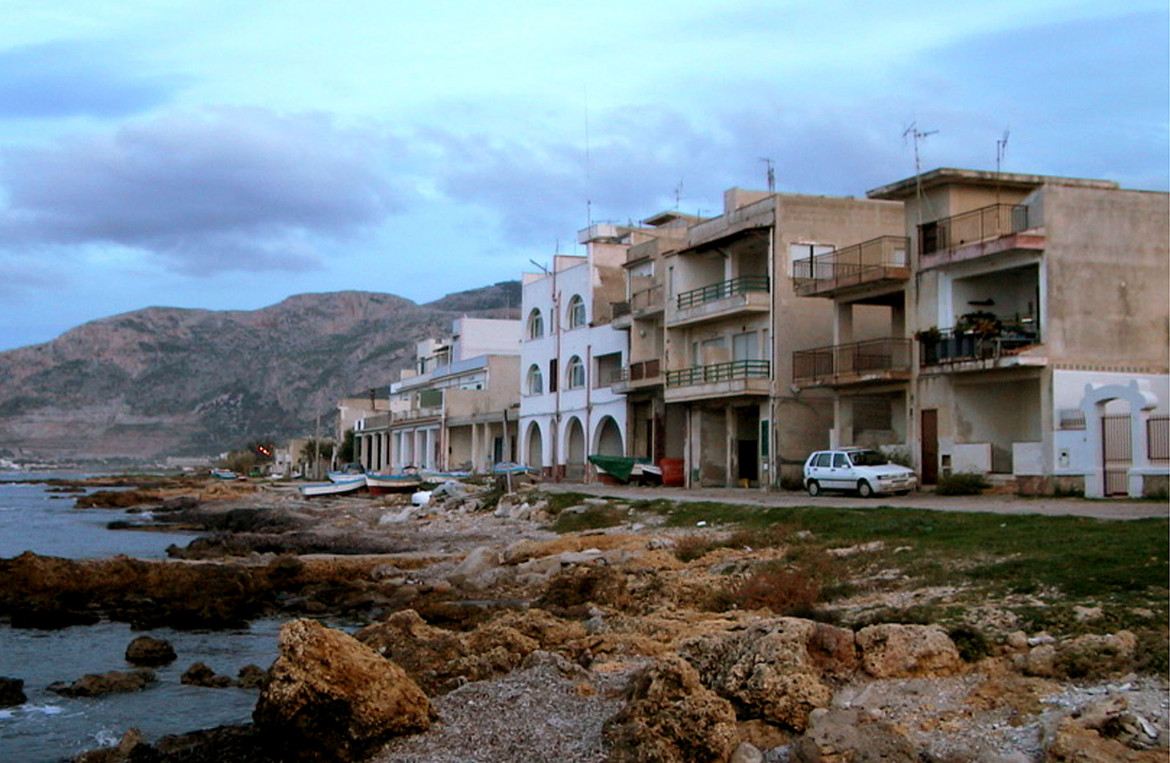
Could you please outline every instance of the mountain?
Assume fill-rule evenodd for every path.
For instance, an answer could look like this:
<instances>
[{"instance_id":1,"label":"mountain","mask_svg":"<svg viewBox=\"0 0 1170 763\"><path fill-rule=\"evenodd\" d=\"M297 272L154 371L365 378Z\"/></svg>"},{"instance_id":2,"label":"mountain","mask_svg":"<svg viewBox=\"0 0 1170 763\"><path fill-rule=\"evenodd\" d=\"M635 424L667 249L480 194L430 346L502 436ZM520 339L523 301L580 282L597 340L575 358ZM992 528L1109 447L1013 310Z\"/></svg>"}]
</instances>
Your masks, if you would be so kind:
<instances>
[{"instance_id":1,"label":"mountain","mask_svg":"<svg viewBox=\"0 0 1170 763\"><path fill-rule=\"evenodd\" d=\"M422 305L394 295L353 291L293 296L276 305L253 311L216 311L152 307L87 323L47 343L0 353L0 456L55 459L152 458L168 455L212 455L264 437L279 440L311 432L317 415L329 415L340 398L387 385L413 364L417 340L447 335L454 317L516 318L519 312L520 283L511 281L456 294Z\"/></svg>"}]
</instances>

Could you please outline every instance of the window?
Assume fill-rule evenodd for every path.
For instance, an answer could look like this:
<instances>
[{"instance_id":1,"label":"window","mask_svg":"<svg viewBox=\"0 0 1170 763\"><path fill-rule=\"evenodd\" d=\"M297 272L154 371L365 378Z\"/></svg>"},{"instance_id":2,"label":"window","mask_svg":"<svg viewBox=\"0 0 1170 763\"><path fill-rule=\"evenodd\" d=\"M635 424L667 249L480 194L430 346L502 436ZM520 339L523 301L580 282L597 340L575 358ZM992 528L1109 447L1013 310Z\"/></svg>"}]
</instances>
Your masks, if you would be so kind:
<instances>
[{"instance_id":1,"label":"window","mask_svg":"<svg viewBox=\"0 0 1170 763\"><path fill-rule=\"evenodd\" d=\"M555 393L558 388L558 358L553 358L549 360L549 376L550 380L549 389L549 393Z\"/></svg>"},{"instance_id":2,"label":"window","mask_svg":"<svg viewBox=\"0 0 1170 763\"><path fill-rule=\"evenodd\" d=\"M544 336L544 332L543 317L539 309L533 309L530 314L528 320L528 339L538 339Z\"/></svg>"},{"instance_id":3,"label":"window","mask_svg":"<svg viewBox=\"0 0 1170 763\"><path fill-rule=\"evenodd\" d=\"M543 394L543 382L541 372L538 366L534 364L530 368L527 375L527 394L532 395L539 395Z\"/></svg>"},{"instance_id":4,"label":"window","mask_svg":"<svg viewBox=\"0 0 1170 763\"><path fill-rule=\"evenodd\" d=\"M567 317L568 326L569 330L586 325L586 313L584 301L580 295L574 295L569 299Z\"/></svg>"},{"instance_id":5,"label":"window","mask_svg":"<svg viewBox=\"0 0 1170 763\"><path fill-rule=\"evenodd\" d=\"M577 389L585 386L585 372L584 365L579 356L573 356L569 361L567 365L566 376L566 384L568 389Z\"/></svg>"},{"instance_id":6,"label":"window","mask_svg":"<svg viewBox=\"0 0 1170 763\"><path fill-rule=\"evenodd\" d=\"M813 465L817 467L829 467L831 462L831 454L823 452L816 455Z\"/></svg>"},{"instance_id":7,"label":"window","mask_svg":"<svg viewBox=\"0 0 1170 763\"><path fill-rule=\"evenodd\" d=\"M849 464L844 453L833 453L833 468L848 468Z\"/></svg>"}]
</instances>

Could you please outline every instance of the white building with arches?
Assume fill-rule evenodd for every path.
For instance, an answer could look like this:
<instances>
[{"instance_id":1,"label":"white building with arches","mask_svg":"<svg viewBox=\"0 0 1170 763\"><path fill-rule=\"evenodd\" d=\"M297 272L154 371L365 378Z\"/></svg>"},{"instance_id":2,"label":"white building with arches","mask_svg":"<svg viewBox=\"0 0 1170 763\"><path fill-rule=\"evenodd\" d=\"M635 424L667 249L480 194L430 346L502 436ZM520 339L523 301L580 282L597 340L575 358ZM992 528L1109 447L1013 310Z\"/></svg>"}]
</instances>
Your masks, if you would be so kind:
<instances>
[{"instance_id":1,"label":"white building with arches","mask_svg":"<svg viewBox=\"0 0 1170 763\"><path fill-rule=\"evenodd\" d=\"M551 271L524 274L522 304L523 336L521 348L520 460L550 479L584 480L592 477L588 455L627 455L626 430L626 398L612 389L626 363L627 334L611 327L613 304L625 298L624 267L628 247L654 232L630 227L598 224L579 232L579 242L587 247L585 256L555 255Z\"/></svg>"}]
</instances>

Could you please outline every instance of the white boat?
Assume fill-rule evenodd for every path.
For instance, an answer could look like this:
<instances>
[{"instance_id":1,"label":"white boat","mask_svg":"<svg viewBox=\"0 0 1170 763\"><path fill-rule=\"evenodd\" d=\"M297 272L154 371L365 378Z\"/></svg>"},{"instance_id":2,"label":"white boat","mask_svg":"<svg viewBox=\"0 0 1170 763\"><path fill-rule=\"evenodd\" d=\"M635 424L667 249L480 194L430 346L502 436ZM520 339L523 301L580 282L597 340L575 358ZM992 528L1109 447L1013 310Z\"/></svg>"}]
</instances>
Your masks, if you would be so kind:
<instances>
[{"instance_id":1,"label":"white boat","mask_svg":"<svg viewBox=\"0 0 1170 763\"><path fill-rule=\"evenodd\" d=\"M306 497L343 494L356 491L366 486L365 476L358 475L344 481L320 483L313 483L299 486L300 493Z\"/></svg>"},{"instance_id":2,"label":"white boat","mask_svg":"<svg viewBox=\"0 0 1170 763\"><path fill-rule=\"evenodd\" d=\"M331 482L346 482L357 477L362 477L365 473L364 467L357 463L348 463L340 470L327 472L327 476Z\"/></svg>"}]
</instances>

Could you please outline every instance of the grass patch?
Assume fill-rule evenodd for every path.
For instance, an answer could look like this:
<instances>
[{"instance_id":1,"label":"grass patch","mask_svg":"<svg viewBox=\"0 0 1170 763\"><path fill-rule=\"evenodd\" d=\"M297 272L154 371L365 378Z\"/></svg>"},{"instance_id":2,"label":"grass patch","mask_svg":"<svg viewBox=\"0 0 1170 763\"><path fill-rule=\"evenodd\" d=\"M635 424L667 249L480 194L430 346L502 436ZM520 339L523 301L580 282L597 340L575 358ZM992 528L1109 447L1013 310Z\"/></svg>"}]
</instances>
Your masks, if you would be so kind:
<instances>
[{"instance_id":1,"label":"grass patch","mask_svg":"<svg viewBox=\"0 0 1170 763\"><path fill-rule=\"evenodd\" d=\"M760 507L700 502L654 506L670 526L693 527L701 521L716 527L734 526L738 532L757 534L773 532L790 548L790 557L804 547L814 551L883 540L885 551L835 560L840 569L837 579L861 578L894 568L901 572L897 580L872 585L889 589L938 585L961 587L968 603L977 604L1014 595L1025 600L1004 604L1020 617L1020 627L1030 631L1045 630L1055 633L1074 633L1112 628L1150 628L1150 621L1131 615L1135 608L1152 610L1164 621L1168 610L1170 523L1165 518L1115 521L1088 518L935 511L899 508ZM1072 605L1104 606L1104 620L1086 625L1077 621ZM885 615L900 622L919 620L939 622L945 613L901 611ZM710 541L698 541L686 553L696 553L716 546ZM838 583L826 582L821 598L837 592ZM746 542L742 545L763 547L763 543Z\"/></svg>"},{"instance_id":2,"label":"grass patch","mask_svg":"<svg viewBox=\"0 0 1170 763\"><path fill-rule=\"evenodd\" d=\"M627 520L629 515L627 510L608 505L589 505L582 509L562 511L558 513L551 527L555 532L566 533L617 526L622 524Z\"/></svg>"}]
</instances>

